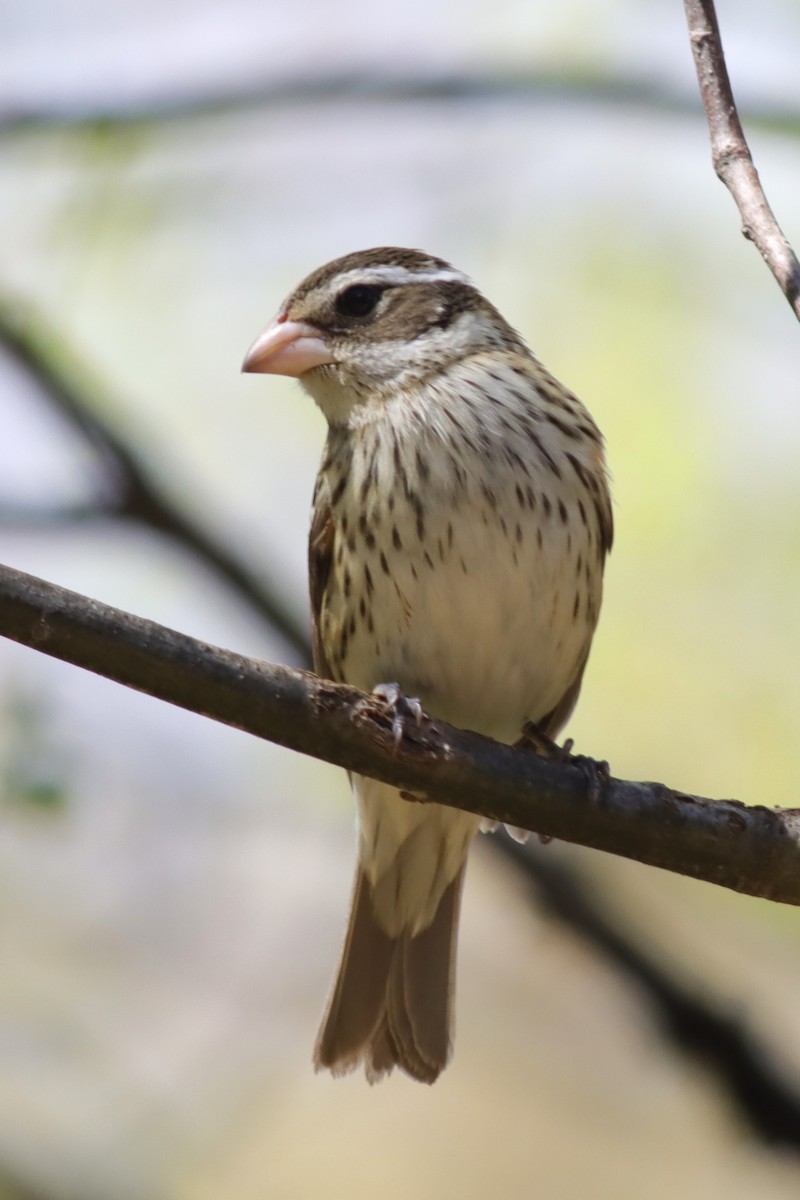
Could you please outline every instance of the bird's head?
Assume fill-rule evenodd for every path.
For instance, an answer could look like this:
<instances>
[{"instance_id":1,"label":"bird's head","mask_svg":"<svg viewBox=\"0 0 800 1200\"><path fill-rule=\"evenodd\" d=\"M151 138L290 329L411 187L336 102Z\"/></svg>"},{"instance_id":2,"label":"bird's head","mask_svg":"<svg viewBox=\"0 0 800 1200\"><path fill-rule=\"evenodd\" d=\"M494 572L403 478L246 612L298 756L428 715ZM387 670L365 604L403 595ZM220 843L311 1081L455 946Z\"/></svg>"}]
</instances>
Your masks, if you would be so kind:
<instances>
[{"instance_id":1,"label":"bird's head","mask_svg":"<svg viewBox=\"0 0 800 1200\"><path fill-rule=\"evenodd\" d=\"M390 397L441 374L463 359L486 350L523 349L520 339L468 278L443 260L413 249L378 248L349 254L314 271L291 293L273 320L250 347L243 365L243 371L297 376L332 424L345 423L359 410L377 408Z\"/></svg>"}]
</instances>

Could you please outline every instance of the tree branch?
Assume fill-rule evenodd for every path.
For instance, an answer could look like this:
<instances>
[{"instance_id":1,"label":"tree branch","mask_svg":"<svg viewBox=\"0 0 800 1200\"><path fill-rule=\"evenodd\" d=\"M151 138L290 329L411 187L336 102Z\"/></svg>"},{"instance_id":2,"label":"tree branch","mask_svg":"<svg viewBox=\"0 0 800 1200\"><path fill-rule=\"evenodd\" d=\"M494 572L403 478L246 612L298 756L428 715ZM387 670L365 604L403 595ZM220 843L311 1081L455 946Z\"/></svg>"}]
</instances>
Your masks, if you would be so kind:
<instances>
[{"instance_id":1,"label":"tree branch","mask_svg":"<svg viewBox=\"0 0 800 1200\"><path fill-rule=\"evenodd\" d=\"M747 807L736 801L712 801L676 792L659 783L637 783L598 777L581 758L559 763L429 719L408 723L401 745L395 750L390 715L381 701L306 672L260 662L205 643L4 566L0 570L0 633L21 643L171 703L303 753L385 781L428 800L439 802L545 835L607 851L749 894L800 905L800 811Z\"/></svg>"},{"instance_id":2,"label":"tree branch","mask_svg":"<svg viewBox=\"0 0 800 1200\"><path fill-rule=\"evenodd\" d=\"M72 511L71 519L114 516L136 520L185 544L232 585L294 650L302 663L310 661L306 636L294 613L257 579L255 575L222 544L173 504L135 450L98 415L99 411L112 405L99 402L92 407L87 398L89 371L74 363L74 358L60 342L57 333L42 322L20 317L15 305L0 298L0 345L38 384L51 402L95 450L106 474L106 496L97 501L94 511L88 506Z\"/></svg>"},{"instance_id":3,"label":"tree branch","mask_svg":"<svg viewBox=\"0 0 800 1200\"><path fill-rule=\"evenodd\" d=\"M684 4L701 95L708 122L712 148L712 160L716 174L732 194L742 218L744 236L755 244L797 316L800 320L800 263L782 232L766 198L750 153L738 115L726 66L713 0L684 0Z\"/></svg>"},{"instance_id":4,"label":"tree branch","mask_svg":"<svg viewBox=\"0 0 800 1200\"><path fill-rule=\"evenodd\" d=\"M190 122L224 114L266 109L285 111L287 107L349 103L362 108L365 103L446 105L489 104L502 100L549 105L555 103L588 105L595 111L602 106L630 108L683 117L696 116L696 106L682 89L671 88L633 74L565 68L471 72L406 71L388 72L317 70L285 78L267 74L242 83L162 93L151 92L138 98L111 96L106 100L77 100L71 95L30 107L6 105L0 115L0 139L43 129L76 128L99 129L113 133L129 127L163 126L169 122ZM754 124L792 137L800 132L800 114L796 107L762 105L750 115Z\"/></svg>"},{"instance_id":5,"label":"tree branch","mask_svg":"<svg viewBox=\"0 0 800 1200\"><path fill-rule=\"evenodd\" d=\"M664 1033L675 1045L712 1071L752 1128L767 1144L800 1147L800 1093L788 1077L779 1057L753 1037L742 1014L725 1012L668 972L655 956L619 930L604 909L602 897L555 855L546 853L533 839L523 846L505 834L492 840L523 876L543 908L561 920L637 984L645 995Z\"/></svg>"}]
</instances>

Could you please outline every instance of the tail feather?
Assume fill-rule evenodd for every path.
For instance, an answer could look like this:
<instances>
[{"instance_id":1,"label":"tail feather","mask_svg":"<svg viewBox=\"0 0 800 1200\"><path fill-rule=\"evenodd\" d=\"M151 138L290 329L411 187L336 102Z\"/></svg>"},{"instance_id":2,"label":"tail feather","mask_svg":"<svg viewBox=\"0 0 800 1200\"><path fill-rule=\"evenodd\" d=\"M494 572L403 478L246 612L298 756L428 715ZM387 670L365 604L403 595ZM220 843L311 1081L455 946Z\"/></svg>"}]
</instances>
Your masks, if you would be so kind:
<instances>
[{"instance_id":1,"label":"tail feather","mask_svg":"<svg viewBox=\"0 0 800 1200\"><path fill-rule=\"evenodd\" d=\"M350 917L338 974L327 1008L314 1053L315 1069L329 1068L336 1074L346 1073L357 1065L364 1048L378 1031L384 1016L386 985L394 951L395 943L375 921L370 898L370 886L360 865L357 871Z\"/></svg>"},{"instance_id":2,"label":"tail feather","mask_svg":"<svg viewBox=\"0 0 800 1200\"><path fill-rule=\"evenodd\" d=\"M315 1066L341 1075L363 1062L369 1081L374 1083L397 1065L416 1080L432 1083L447 1064L451 1053L457 928L464 873L464 865L445 890L431 924L414 937L406 930L393 937L386 934L375 918L372 889L361 867L357 873L351 915L337 979L329 1002L315 1050Z\"/></svg>"}]
</instances>

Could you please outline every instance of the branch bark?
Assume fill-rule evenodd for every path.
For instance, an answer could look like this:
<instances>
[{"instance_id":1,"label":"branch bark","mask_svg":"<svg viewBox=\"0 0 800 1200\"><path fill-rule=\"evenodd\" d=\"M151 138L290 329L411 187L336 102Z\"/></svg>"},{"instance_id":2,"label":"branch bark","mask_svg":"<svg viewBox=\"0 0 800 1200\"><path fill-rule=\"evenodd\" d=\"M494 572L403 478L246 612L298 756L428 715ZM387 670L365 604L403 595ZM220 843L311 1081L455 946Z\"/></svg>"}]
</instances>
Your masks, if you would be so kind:
<instances>
[{"instance_id":1,"label":"branch bark","mask_svg":"<svg viewBox=\"0 0 800 1200\"><path fill-rule=\"evenodd\" d=\"M558 763L427 718L418 726L408 721L400 747L394 748L390 715L380 700L305 672L249 659L7 567L0 567L0 634L135 689L300 752L388 782L414 794L419 802L436 801L549 836L607 851L745 893L800 905L800 811L747 807L733 800L713 801L676 792L662 784L629 782L601 776L581 758Z\"/></svg>"},{"instance_id":2,"label":"branch bark","mask_svg":"<svg viewBox=\"0 0 800 1200\"><path fill-rule=\"evenodd\" d=\"M779 226L765 195L740 122L728 74L713 0L683 0L685 8L702 101L706 112L712 148L712 161L716 174L732 194L742 219L744 236L755 244L785 295L796 316L800 319L800 263Z\"/></svg>"}]
</instances>

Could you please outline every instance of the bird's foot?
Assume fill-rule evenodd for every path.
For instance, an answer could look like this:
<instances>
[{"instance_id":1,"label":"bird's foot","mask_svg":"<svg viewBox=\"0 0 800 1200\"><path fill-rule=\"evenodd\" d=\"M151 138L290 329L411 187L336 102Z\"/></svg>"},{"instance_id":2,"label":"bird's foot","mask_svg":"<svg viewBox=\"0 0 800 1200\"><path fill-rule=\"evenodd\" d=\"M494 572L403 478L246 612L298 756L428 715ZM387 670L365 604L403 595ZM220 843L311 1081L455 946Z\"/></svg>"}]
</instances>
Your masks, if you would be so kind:
<instances>
[{"instance_id":1,"label":"bird's foot","mask_svg":"<svg viewBox=\"0 0 800 1200\"><path fill-rule=\"evenodd\" d=\"M550 761L563 762L569 761L574 743L572 739L567 739L562 747L549 738L534 722L528 721L523 726L521 735L515 744L517 748L528 750Z\"/></svg>"},{"instance_id":2,"label":"bird's foot","mask_svg":"<svg viewBox=\"0 0 800 1200\"><path fill-rule=\"evenodd\" d=\"M586 779L588 800L596 804L610 779L609 763L604 760L596 760L588 756L572 754L574 742L570 737L560 746L545 734L532 722L527 722L523 727L521 736L515 744L517 748L529 750L550 761L568 763L579 768Z\"/></svg>"},{"instance_id":3,"label":"bird's foot","mask_svg":"<svg viewBox=\"0 0 800 1200\"><path fill-rule=\"evenodd\" d=\"M423 716L423 708L419 699L406 697L397 683L382 683L375 686L372 691L372 695L384 702L387 713L392 719L392 733L395 752L399 746L403 738L406 720L412 718L418 728L421 724Z\"/></svg>"}]
</instances>

